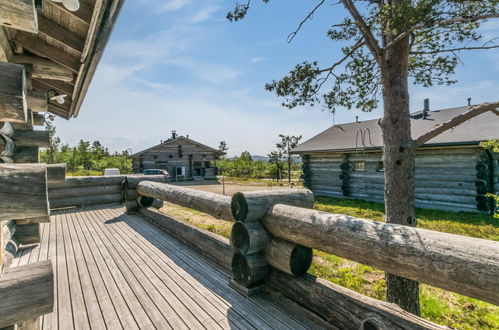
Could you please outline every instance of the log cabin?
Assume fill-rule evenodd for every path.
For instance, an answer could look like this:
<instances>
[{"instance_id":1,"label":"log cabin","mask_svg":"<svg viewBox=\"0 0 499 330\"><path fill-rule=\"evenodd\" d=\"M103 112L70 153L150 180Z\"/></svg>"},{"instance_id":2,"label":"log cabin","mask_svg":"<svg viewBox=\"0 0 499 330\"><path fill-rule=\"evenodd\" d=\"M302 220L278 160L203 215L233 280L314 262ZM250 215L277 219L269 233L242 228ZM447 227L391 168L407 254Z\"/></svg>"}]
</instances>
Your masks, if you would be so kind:
<instances>
[{"instance_id":1,"label":"log cabin","mask_svg":"<svg viewBox=\"0 0 499 330\"><path fill-rule=\"evenodd\" d=\"M415 200L417 207L443 209L458 211L476 211L491 212L495 206L484 194L499 191L499 154L488 151L479 146L480 142L499 138L499 117L491 113L484 113L433 139L418 149L416 156ZM381 129L377 119L342 124L335 125L297 146L292 152L300 155L303 160L303 177L305 186L309 187L316 195L359 199L380 202L384 200L383 144ZM429 111L429 100L425 100L425 109L411 114L411 134L416 137L466 111L469 106Z\"/></svg>"},{"instance_id":2,"label":"log cabin","mask_svg":"<svg viewBox=\"0 0 499 330\"><path fill-rule=\"evenodd\" d=\"M168 139L155 146L149 148L130 155L133 161L133 169L134 173L142 173L147 169L160 169L167 170L172 181L199 179L215 179L217 174L216 160L225 153L198 142L183 136L179 136L176 131L172 131L172 136Z\"/></svg>"}]
</instances>

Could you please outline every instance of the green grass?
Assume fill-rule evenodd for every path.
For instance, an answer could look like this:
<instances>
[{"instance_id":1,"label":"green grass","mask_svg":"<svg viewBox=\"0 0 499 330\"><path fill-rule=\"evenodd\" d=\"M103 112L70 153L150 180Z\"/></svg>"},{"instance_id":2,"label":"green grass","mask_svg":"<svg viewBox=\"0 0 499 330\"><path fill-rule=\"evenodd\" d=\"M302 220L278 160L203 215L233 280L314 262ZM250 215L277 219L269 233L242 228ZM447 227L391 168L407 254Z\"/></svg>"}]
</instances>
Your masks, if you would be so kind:
<instances>
[{"instance_id":1,"label":"green grass","mask_svg":"<svg viewBox=\"0 0 499 330\"><path fill-rule=\"evenodd\" d=\"M436 323L459 329L499 329L499 307L485 302L470 298L437 288L422 284L420 292L421 316ZM362 264L350 261L340 257L314 250L314 260L309 273L373 298L385 300L385 287L384 272ZM418 227L433 230L474 237L499 241L499 220L484 214L417 209ZM322 197L317 197L315 205L316 210L345 214L361 218L383 222L384 208L382 204L357 200ZM229 237L232 223L216 219L201 212L165 203L165 208L161 210L179 219L186 221L220 235Z\"/></svg>"}]
</instances>

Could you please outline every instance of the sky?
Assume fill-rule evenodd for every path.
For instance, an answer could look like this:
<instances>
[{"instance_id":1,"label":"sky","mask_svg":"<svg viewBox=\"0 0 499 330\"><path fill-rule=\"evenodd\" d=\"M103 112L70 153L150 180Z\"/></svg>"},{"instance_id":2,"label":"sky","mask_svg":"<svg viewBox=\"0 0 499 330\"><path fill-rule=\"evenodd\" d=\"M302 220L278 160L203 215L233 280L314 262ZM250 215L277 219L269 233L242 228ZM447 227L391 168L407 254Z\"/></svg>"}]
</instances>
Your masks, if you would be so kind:
<instances>
[{"instance_id":1,"label":"sky","mask_svg":"<svg viewBox=\"0 0 499 330\"><path fill-rule=\"evenodd\" d=\"M69 121L57 118L55 124L62 142L74 145L81 139L89 141L99 140L112 151L131 149L134 153L159 143L170 137L172 130L205 144L217 148L220 141L225 140L229 148L228 153L231 157L247 150L254 155L267 155L275 146L279 134L302 135L304 142L332 125L354 121L356 116L363 120L381 117L381 109L369 113L338 108L334 116L320 107L304 107L291 110L281 107L281 100L271 93L264 90L265 83L279 79L298 63L308 60L317 60L325 65L333 63L341 57L340 48L343 44L327 39L326 32L332 24L340 22L345 13L340 6L326 5L307 22L291 44L287 42L287 37L314 6L315 2L292 0L274 0L264 5L262 1L255 1L245 19L234 24L225 19L226 13L234 7L235 0L126 0L121 13L77 118ZM421 110L424 98L430 98L431 110L466 105L466 98L471 97L473 103L499 100L499 49L461 53L464 64L460 65L455 76L459 82L451 86L426 88L410 86L411 110ZM486 37L499 36L499 20L485 24L482 29Z\"/></svg>"}]
</instances>

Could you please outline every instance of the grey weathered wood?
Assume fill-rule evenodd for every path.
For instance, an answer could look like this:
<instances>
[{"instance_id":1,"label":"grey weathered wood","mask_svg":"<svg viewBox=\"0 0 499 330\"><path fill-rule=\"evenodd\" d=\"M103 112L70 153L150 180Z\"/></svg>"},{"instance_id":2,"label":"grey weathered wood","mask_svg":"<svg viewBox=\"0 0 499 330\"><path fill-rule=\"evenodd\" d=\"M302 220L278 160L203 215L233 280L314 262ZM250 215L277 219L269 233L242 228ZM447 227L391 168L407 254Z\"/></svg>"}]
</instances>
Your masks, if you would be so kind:
<instances>
[{"instance_id":1,"label":"grey weathered wood","mask_svg":"<svg viewBox=\"0 0 499 330\"><path fill-rule=\"evenodd\" d=\"M11 136L13 135L14 131L14 129L11 123L9 122L0 122L0 134L2 134L10 137Z\"/></svg>"},{"instance_id":2,"label":"grey weathered wood","mask_svg":"<svg viewBox=\"0 0 499 330\"><path fill-rule=\"evenodd\" d=\"M139 213L147 220L151 222L162 230L176 238L188 244L197 251L217 264L226 270L230 269L231 259L232 261L233 249L230 247L228 239L205 230L201 229L190 224L173 219L153 209L149 208L148 209L140 208Z\"/></svg>"},{"instance_id":3,"label":"grey weathered wood","mask_svg":"<svg viewBox=\"0 0 499 330\"><path fill-rule=\"evenodd\" d=\"M14 235L17 228L17 224L16 221L5 221L0 223L2 239L2 244L6 245Z\"/></svg>"},{"instance_id":4,"label":"grey weathered wood","mask_svg":"<svg viewBox=\"0 0 499 330\"><path fill-rule=\"evenodd\" d=\"M18 242L13 238L11 238L5 245L3 248L3 259L2 264L0 267L1 268L5 269L9 268L9 267L17 253L19 248L19 242Z\"/></svg>"},{"instance_id":5,"label":"grey weathered wood","mask_svg":"<svg viewBox=\"0 0 499 330\"><path fill-rule=\"evenodd\" d=\"M76 73L77 73L80 67L80 63L79 59L67 53L61 51L57 48L48 44L42 41L36 37L28 33L19 31L15 36L15 41L21 44L23 48L24 48L37 55L48 58L57 63L67 68Z\"/></svg>"},{"instance_id":6,"label":"grey weathered wood","mask_svg":"<svg viewBox=\"0 0 499 330\"><path fill-rule=\"evenodd\" d=\"M0 279L0 310L0 327L8 326L13 324L30 320L44 314L52 312L54 300L54 286L52 265L51 261L42 261L36 263L9 269L5 272Z\"/></svg>"},{"instance_id":7,"label":"grey weathered wood","mask_svg":"<svg viewBox=\"0 0 499 330\"><path fill-rule=\"evenodd\" d=\"M31 218L23 219L18 219L14 221L19 225L33 224L46 223L50 222L50 216L44 216L42 217Z\"/></svg>"},{"instance_id":8,"label":"grey weathered wood","mask_svg":"<svg viewBox=\"0 0 499 330\"><path fill-rule=\"evenodd\" d=\"M259 191L239 192L233 195L231 201L231 209L234 219L244 222L255 221L261 218L267 211L271 205L278 204L285 204L309 208L313 207L314 201L313 193L307 189L288 189L284 190L269 190Z\"/></svg>"},{"instance_id":9,"label":"grey weathered wood","mask_svg":"<svg viewBox=\"0 0 499 330\"><path fill-rule=\"evenodd\" d=\"M313 253L311 248L299 245L282 240L274 238L266 248L263 253L266 260L271 266L296 277L306 274L312 263Z\"/></svg>"},{"instance_id":10,"label":"grey weathered wood","mask_svg":"<svg viewBox=\"0 0 499 330\"><path fill-rule=\"evenodd\" d=\"M140 207L138 204L137 200L126 200L125 203L125 214L132 214L136 213L139 209Z\"/></svg>"},{"instance_id":11,"label":"grey weathered wood","mask_svg":"<svg viewBox=\"0 0 499 330\"><path fill-rule=\"evenodd\" d=\"M330 253L404 277L499 305L499 293L495 288L499 287L499 242L461 236L404 226L366 220L344 215L333 214L279 204L272 207L261 220L266 229L275 237Z\"/></svg>"},{"instance_id":12,"label":"grey weathered wood","mask_svg":"<svg viewBox=\"0 0 499 330\"><path fill-rule=\"evenodd\" d=\"M164 177L160 175L152 175L148 176L142 175L116 175L112 176L93 176L71 177L67 177L65 183L53 183L49 184L49 189L63 188L78 187L99 186L104 185L120 185L122 181L126 178L128 179L130 189L135 189L138 182L148 180L146 181L151 181L164 182Z\"/></svg>"},{"instance_id":13,"label":"grey weathered wood","mask_svg":"<svg viewBox=\"0 0 499 330\"><path fill-rule=\"evenodd\" d=\"M139 195L136 200L139 207L146 207L146 208L151 206L154 202L154 198L150 197L142 196Z\"/></svg>"},{"instance_id":14,"label":"grey weathered wood","mask_svg":"<svg viewBox=\"0 0 499 330\"><path fill-rule=\"evenodd\" d=\"M310 310L340 329L366 329L360 326L367 319L373 321L378 328L372 327L367 329L403 329L407 330L420 329L448 329L404 311L396 305L368 297L325 280L308 274L298 278L293 277L273 268L265 281L266 286L281 293L285 297Z\"/></svg>"},{"instance_id":15,"label":"grey weathered wood","mask_svg":"<svg viewBox=\"0 0 499 330\"><path fill-rule=\"evenodd\" d=\"M66 176L66 165L65 163L62 163L58 164L47 164L47 182L48 184L52 183L56 183L65 182ZM49 192L49 196L50 198L50 194Z\"/></svg>"},{"instance_id":16,"label":"grey weathered wood","mask_svg":"<svg viewBox=\"0 0 499 330\"><path fill-rule=\"evenodd\" d=\"M40 227L39 223L33 223L29 224L18 224L15 232L14 237L19 243L23 245L39 243L40 241Z\"/></svg>"},{"instance_id":17,"label":"grey weathered wood","mask_svg":"<svg viewBox=\"0 0 499 330\"><path fill-rule=\"evenodd\" d=\"M262 251L271 241L271 236L263 226L258 222L247 222L249 223L236 222L232 227L230 239L231 245L233 248L242 254L250 254Z\"/></svg>"},{"instance_id":18,"label":"grey weathered wood","mask_svg":"<svg viewBox=\"0 0 499 330\"><path fill-rule=\"evenodd\" d=\"M151 206L150 207L157 209L161 209L163 207L164 203L162 200L158 199L154 199L154 200Z\"/></svg>"},{"instance_id":19,"label":"grey weathered wood","mask_svg":"<svg viewBox=\"0 0 499 330\"><path fill-rule=\"evenodd\" d=\"M2 79L0 79L0 121L21 122L21 123L27 121L27 92L25 72L24 67L21 65L12 63L0 62L0 72L2 72ZM1 2L5 3L6 1Z\"/></svg>"},{"instance_id":20,"label":"grey weathered wood","mask_svg":"<svg viewBox=\"0 0 499 330\"><path fill-rule=\"evenodd\" d=\"M1 156L0 154L0 163L12 163L14 162L12 158L7 156Z\"/></svg>"},{"instance_id":21,"label":"grey weathered wood","mask_svg":"<svg viewBox=\"0 0 499 330\"><path fill-rule=\"evenodd\" d=\"M39 17L39 29L41 33L50 37L57 40L57 41L74 50L81 53L85 44L85 40L76 34L69 30L65 28L46 18L43 15Z\"/></svg>"},{"instance_id":22,"label":"grey weathered wood","mask_svg":"<svg viewBox=\"0 0 499 330\"><path fill-rule=\"evenodd\" d=\"M45 120L45 118L43 114L33 113L31 113L32 125L35 126L44 126Z\"/></svg>"},{"instance_id":23,"label":"grey weathered wood","mask_svg":"<svg viewBox=\"0 0 499 330\"><path fill-rule=\"evenodd\" d=\"M15 149L15 145L13 141L9 136L2 134L0 134L0 155L7 157L10 157L14 155Z\"/></svg>"},{"instance_id":24,"label":"grey weathered wood","mask_svg":"<svg viewBox=\"0 0 499 330\"><path fill-rule=\"evenodd\" d=\"M247 255L244 255L236 251L233 256L231 264L232 273L235 281L239 284L247 288L251 288L260 285L268 274L269 270L269 266L265 259L261 253L255 253Z\"/></svg>"},{"instance_id":25,"label":"grey weathered wood","mask_svg":"<svg viewBox=\"0 0 499 330\"><path fill-rule=\"evenodd\" d=\"M92 196L96 195L117 194L121 193L121 187L117 184L113 185L91 186L73 187L65 188L49 189L49 200L56 199L67 198L71 197Z\"/></svg>"},{"instance_id":26,"label":"grey weathered wood","mask_svg":"<svg viewBox=\"0 0 499 330\"><path fill-rule=\"evenodd\" d=\"M103 195L96 195L90 196L72 197L51 199L50 204L51 209L63 208L72 207L77 207L93 205L106 204L117 203L122 201L122 197L121 194L107 194Z\"/></svg>"},{"instance_id":27,"label":"grey weathered wood","mask_svg":"<svg viewBox=\"0 0 499 330\"><path fill-rule=\"evenodd\" d=\"M0 164L0 220L9 220L48 216L49 212L47 192L47 183L46 168L45 164Z\"/></svg>"},{"instance_id":28,"label":"grey weathered wood","mask_svg":"<svg viewBox=\"0 0 499 330\"><path fill-rule=\"evenodd\" d=\"M15 63L24 64L28 65L28 70L32 78L44 79L48 79L60 81L65 82L71 82L74 80L72 71L54 62L37 56L25 55L15 55L12 60Z\"/></svg>"},{"instance_id":29,"label":"grey weathered wood","mask_svg":"<svg viewBox=\"0 0 499 330\"><path fill-rule=\"evenodd\" d=\"M16 147L14 155L12 157L15 163L38 163L39 159L39 147L33 146L29 147Z\"/></svg>"},{"instance_id":30,"label":"grey weathered wood","mask_svg":"<svg viewBox=\"0 0 499 330\"><path fill-rule=\"evenodd\" d=\"M32 33L38 33L38 17L34 0L2 0L0 3L0 24L7 27Z\"/></svg>"},{"instance_id":31,"label":"grey weathered wood","mask_svg":"<svg viewBox=\"0 0 499 330\"><path fill-rule=\"evenodd\" d=\"M46 92L41 92L32 90L28 90L27 97L27 104L29 109L33 112L47 112L48 110L48 97Z\"/></svg>"},{"instance_id":32,"label":"grey weathered wood","mask_svg":"<svg viewBox=\"0 0 499 330\"><path fill-rule=\"evenodd\" d=\"M161 200L173 203L207 213L217 218L230 221L232 217L230 209L230 197L212 193L161 183L144 181L137 184L137 191L140 195L157 198Z\"/></svg>"},{"instance_id":33,"label":"grey weathered wood","mask_svg":"<svg viewBox=\"0 0 499 330\"><path fill-rule=\"evenodd\" d=\"M14 134L12 135L12 139L15 145L20 147L27 146L34 146L42 148L47 148L50 146L49 139L49 131L42 131L26 130L24 131L20 130L16 130Z\"/></svg>"}]
</instances>

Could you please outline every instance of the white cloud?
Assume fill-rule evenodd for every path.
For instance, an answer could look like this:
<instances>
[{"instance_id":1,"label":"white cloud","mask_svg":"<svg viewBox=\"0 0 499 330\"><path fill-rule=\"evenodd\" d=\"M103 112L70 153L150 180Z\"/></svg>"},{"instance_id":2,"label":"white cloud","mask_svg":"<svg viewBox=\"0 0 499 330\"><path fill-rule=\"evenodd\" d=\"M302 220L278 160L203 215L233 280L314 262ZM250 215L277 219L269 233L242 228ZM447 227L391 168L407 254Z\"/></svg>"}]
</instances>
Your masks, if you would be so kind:
<instances>
[{"instance_id":1,"label":"white cloud","mask_svg":"<svg viewBox=\"0 0 499 330\"><path fill-rule=\"evenodd\" d=\"M209 6L199 10L190 20L191 23L200 23L206 21L211 18L213 14L217 12L219 8L218 6Z\"/></svg>"},{"instance_id":2,"label":"white cloud","mask_svg":"<svg viewBox=\"0 0 499 330\"><path fill-rule=\"evenodd\" d=\"M263 62L269 60L265 57L254 57L250 59L250 63L256 63Z\"/></svg>"},{"instance_id":3,"label":"white cloud","mask_svg":"<svg viewBox=\"0 0 499 330\"><path fill-rule=\"evenodd\" d=\"M165 2L163 0L161 4L158 9L158 12L162 13L171 11L175 11L181 9L191 3L191 0L169 0Z\"/></svg>"}]
</instances>

